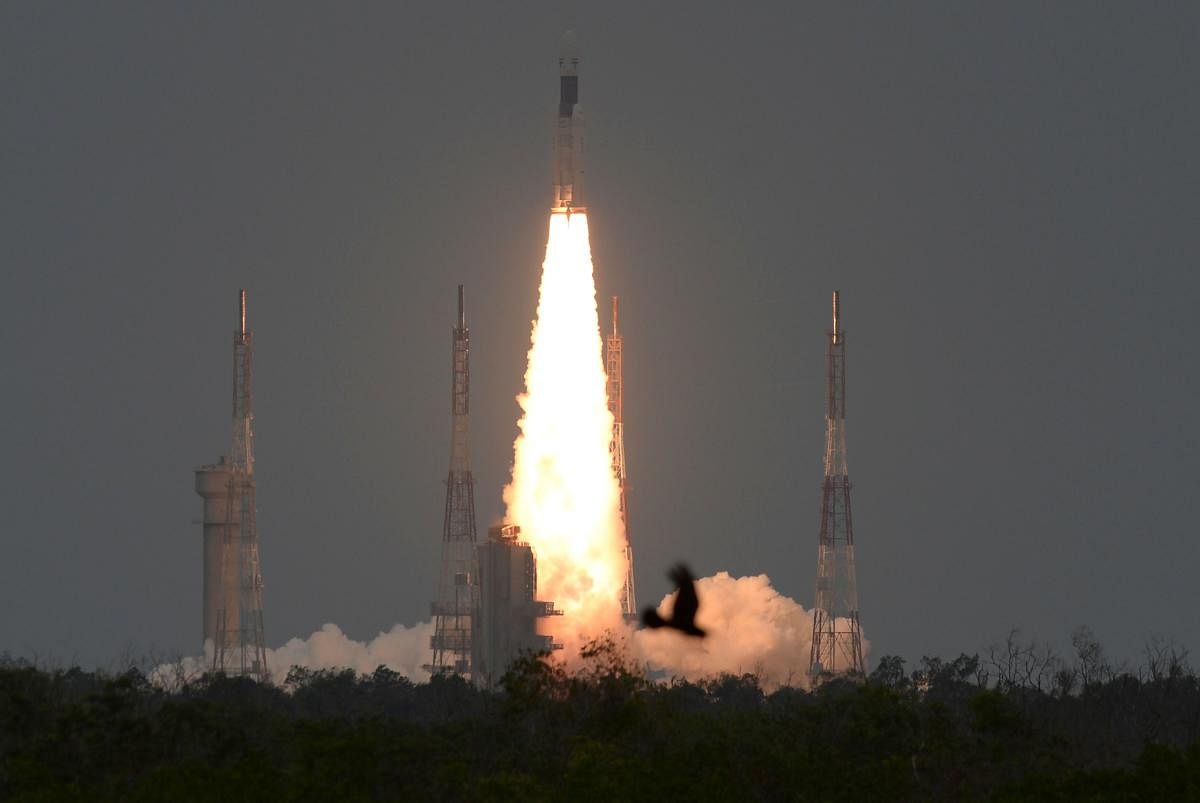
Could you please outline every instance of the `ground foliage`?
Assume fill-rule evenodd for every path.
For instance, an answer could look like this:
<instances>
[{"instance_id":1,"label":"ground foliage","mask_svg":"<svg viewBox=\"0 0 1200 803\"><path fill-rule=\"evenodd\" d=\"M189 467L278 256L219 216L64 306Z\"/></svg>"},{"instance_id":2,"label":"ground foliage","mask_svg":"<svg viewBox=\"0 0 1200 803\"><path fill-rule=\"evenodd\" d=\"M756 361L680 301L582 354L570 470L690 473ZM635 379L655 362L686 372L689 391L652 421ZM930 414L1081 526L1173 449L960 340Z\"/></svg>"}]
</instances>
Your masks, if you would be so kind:
<instances>
[{"instance_id":1,"label":"ground foliage","mask_svg":"<svg viewBox=\"0 0 1200 803\"><path fill-rule=\"evenodd\" d=\"M651 682L604 641L591 645L585 670L571 675L532 656L518 663L495 692L480 691L455 678L416 684L384 667L361 677L349 671L293 670L283 687L207 674L165 689L134 669L117 674L37 668L21 661L0 659L0 800L226 801L487 800L539 801L706 800L856 801L873 800L1200 800L1200 684L1184 653L1168 642L1151 642L1142 667L1112 668L1087 630L1076 632L1072 661L1014 635L983 657L963 655L951 662L927 658L911 672L898 657L882 657L868 679L826 681L814 692L786 687L767 693L752 675L719 677L703 682Z\"/></svg>"}]
</instances>

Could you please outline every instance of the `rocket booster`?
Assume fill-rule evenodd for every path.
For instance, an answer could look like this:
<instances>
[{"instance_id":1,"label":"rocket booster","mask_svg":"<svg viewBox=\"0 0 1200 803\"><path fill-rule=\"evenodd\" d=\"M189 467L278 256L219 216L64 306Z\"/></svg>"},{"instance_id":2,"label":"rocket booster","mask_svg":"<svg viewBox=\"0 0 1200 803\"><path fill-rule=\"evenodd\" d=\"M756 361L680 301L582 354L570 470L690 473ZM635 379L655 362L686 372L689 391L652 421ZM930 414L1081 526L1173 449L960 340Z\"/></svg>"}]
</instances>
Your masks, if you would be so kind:
<instances>
[{"instance_id":1,"label":"rocket booster","mask_svg":"<svg viewBox=\"0 0 1200 803\"><path fill-rule=\"evenodd\" d=\"M579 104L578 71L579 60L575 38L573 32L568 31L561 42L559 58L560 84L560 97L554 132L554 195L551 211L569 213L586 211L582 190L584 170L583 154L584 130L582 111Z\"/></svg>"}]
</instances>

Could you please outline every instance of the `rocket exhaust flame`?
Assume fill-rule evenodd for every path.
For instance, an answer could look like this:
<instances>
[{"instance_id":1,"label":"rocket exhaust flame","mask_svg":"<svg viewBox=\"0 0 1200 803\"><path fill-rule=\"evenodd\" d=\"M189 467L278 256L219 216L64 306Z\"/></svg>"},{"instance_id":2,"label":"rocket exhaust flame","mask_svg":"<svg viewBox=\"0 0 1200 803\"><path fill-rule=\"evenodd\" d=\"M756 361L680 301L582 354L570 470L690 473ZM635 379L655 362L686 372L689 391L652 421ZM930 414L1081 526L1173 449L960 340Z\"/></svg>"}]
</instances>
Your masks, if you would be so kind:
<instances>
[{"instance_id":1,"label":"rocket exhaust flame","mask_svg":"<svg viewBox=\"0 0 1200 803\"><path fill-rule=\"evenodd\" d=\"M621 626L620 597L625 578L624 536L619 509L619 486L612 469L610 453L613 419L607 405L606 377L601 358L601 340L586 213L552 213L526 376L526 391L517 398L523 412L515 445L512 481L504 490L508 522L518 524L537 557L539 597L552 601L564 615L544 621L550 635L565 646L568 661L586 639Z\"/></svg>"}]
</instances>

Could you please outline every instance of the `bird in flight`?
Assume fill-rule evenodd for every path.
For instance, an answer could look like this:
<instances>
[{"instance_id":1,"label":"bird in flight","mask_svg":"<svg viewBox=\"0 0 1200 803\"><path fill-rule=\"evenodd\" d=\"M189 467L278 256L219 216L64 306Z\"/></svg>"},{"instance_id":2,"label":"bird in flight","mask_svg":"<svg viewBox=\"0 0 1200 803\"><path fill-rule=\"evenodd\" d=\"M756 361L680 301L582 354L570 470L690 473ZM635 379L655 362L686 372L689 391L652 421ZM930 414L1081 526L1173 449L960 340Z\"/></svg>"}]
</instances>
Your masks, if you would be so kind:
<instances>
[{"instance_id":1,"label":"bird in flight","mask_svg":"<svg viewBox=\"0 0 1200 803\"><path fill-rule=\"evenodd\" d=\"M664 619L653 606L646 608L641 616L645 626L651 628L673 628L691 636L704 637L707 633L695 624L695 618L699 605L694 579L686 565L679 563L666 575L677 585L677 593L670 619Z\"/></svg>"}]
</instances>

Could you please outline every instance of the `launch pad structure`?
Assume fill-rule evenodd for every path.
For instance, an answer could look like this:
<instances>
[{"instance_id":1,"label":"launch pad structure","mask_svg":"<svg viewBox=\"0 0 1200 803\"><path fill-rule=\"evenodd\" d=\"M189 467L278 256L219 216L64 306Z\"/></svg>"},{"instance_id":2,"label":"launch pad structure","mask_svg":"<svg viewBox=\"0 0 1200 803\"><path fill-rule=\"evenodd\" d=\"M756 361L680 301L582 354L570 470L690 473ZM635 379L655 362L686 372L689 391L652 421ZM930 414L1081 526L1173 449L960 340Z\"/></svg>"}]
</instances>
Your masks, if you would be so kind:
<instances>
[{"instance_id":1,"label":"launch pad structure","mask_svg":"<svg viewBox=\"0 0 1200 803\"><path fill-rule=\"evenodd\" d=\"M860 676L865 673L859 617L849 476L846 453L845 417L845 335L840 326L840 293L834 290L832 300L832 329L828 334L826 384L826 439L821 504L819 544L810 663L810 677L815 684L826 676L847 674Z\"/></svg>"},{"instance_id":2,"label":"launch pad structure","mask_svg":"<svg viewBox=\"0 0 1200 803\"><path fill-rule=\"evenodd\" d=\"M552 637L538 633L538 620L563 613L550 602L537 600L537 562L532 546L521 540L521 528L514 523L490 528L487 541L477 547L480 603L477 616L472 621L472 682L483 688L495 688L512 663L523 655L543 653L563 648Z\"/></svg>"},{"instance_id":3,"label":"launch pad structure","mask_svg":"<svg viewBox=\"0 0 1200 803\"><path fill-rule=\"evenodd\" d=\"M424 667L432 675L456 675L486 687L498 682L512 661L525 652L538 653L557 648L550 637L536 632L539 618L558 614L551 603L536 601L537 582L536 561L532 548L520 539L520 526L509 524L490 528L488 541L477 545L474 485L469 456L470 339L465 314L465 288L459 284L457 324L452 328L451 439L450 469L447 477L442 549L437 598L431 605L435 628L431 638L432 662Z\"/></svg>"},{"instance_id":4,"label":"launch pad structure","mask_svg":"<svg viewBox=\"0 0 1200 803\"><path fill-rule=\"evenodd\" d=\"M256 519L256 492L254 469L252 390L253 334L247 327L246 290L239 291L239 327L234 334L234 362L232 444L228 455L195 471L195 489L204 501L203 534L203 637L206 649L212 645L212 671L235 675L247 675L263 681L269 679L263 624L262 595L263 586Z\"/></svg>"},{"instance_id":5,"label":"launch pad structure","mask_svg":"<svg viewBox=\"0 0 1200 803\"><path fill-rule=\"evenodd\" d=\"M446 485L442 556L437 598L431 605L434 622L434 633L431 638L432 663L424 668L436 675L456 674L468 679L472 672L472 625L479 604L474 485L469 456L469 399L470 395L469 330L466 325L464 286L458 285L458 315L452 333L452 373L451 396L452 432L450 465Z\"/></svg>"}]
</instances>

